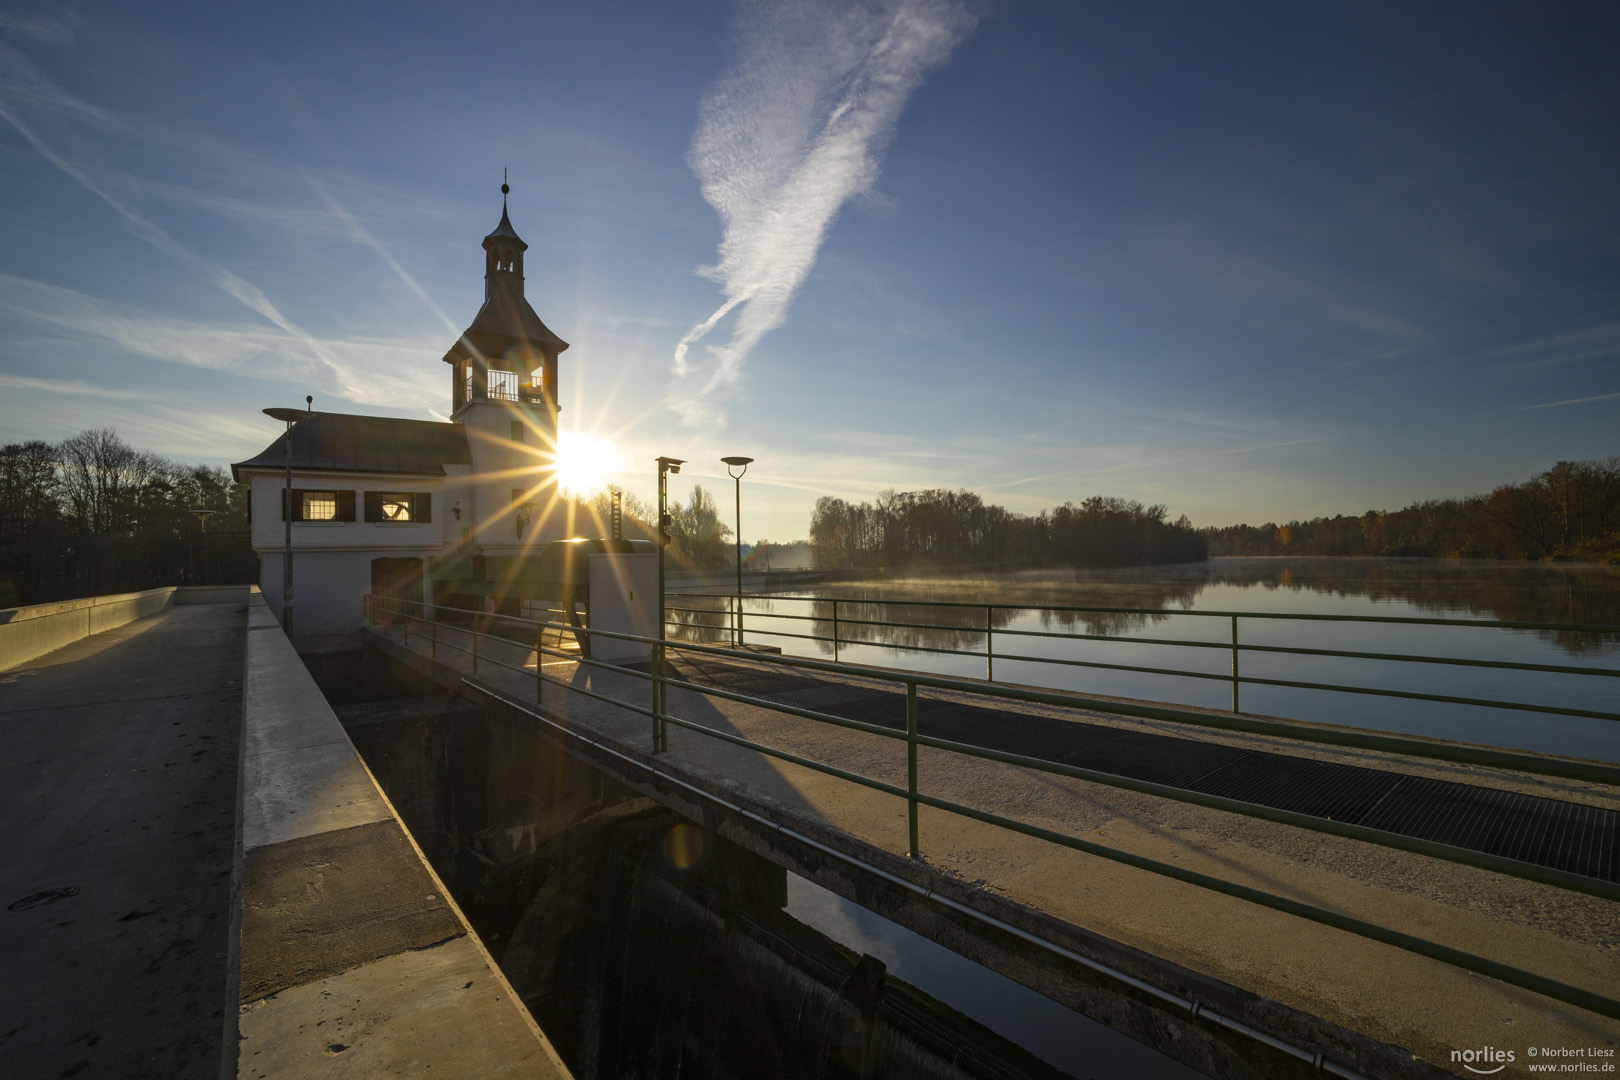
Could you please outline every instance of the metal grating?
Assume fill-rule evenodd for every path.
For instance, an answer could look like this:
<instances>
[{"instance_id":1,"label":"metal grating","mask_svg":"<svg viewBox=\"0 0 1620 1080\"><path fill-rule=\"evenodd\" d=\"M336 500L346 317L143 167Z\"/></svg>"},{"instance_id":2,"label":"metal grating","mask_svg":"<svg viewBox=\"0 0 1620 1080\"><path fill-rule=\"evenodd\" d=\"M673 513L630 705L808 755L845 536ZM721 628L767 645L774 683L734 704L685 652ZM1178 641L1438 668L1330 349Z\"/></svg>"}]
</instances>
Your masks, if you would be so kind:
<instances>
[{"instance_id":1,"label":"metal grating","mask_svg":"<svg viewBox=\"0 0 1620 1080\"><path fill-rule=\"evenodd\" d=\"M919 699L919 731L927 735L1354 824L1484 852L1620 883L1620 812L1486 787L1117 728L997 709ZM904 730L905 705L903 694L882 692L821 711Z\"/></svg>"}]
</instances>

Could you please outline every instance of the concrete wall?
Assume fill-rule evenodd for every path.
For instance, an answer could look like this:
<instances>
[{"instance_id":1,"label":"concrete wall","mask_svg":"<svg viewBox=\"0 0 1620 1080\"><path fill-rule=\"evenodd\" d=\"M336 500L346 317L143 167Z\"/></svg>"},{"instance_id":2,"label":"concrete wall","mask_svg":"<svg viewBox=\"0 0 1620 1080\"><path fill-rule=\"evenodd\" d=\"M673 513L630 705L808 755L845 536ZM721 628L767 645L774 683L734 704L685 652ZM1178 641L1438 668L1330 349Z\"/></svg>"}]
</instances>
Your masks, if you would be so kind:
<instances>
[{"instance_id":1,"label":"concrete wall","mask_svg":"<svg viewBox=\"0 0 1620 1080\"><path fill-rule=\"evenodd\" d=\"M428 551L329 551L307 552L294 549L294 636L301 638L305 635L355 631L362 627L364 614L363 596L371 591L371 566L373 558L408 556L427 557ZM261 561L261 591L276 619L281 622L283 557L280 552L266 552Z\"/></svg>"},{"instance_id":2,"label":"concrete wall","mask_svg":"<svg viewBox=\"0 0 1620 1080\"><path fill-rule=\"evenodd\" d=\"M245 666L241 851L239 1077L323 1080L379 1076L427 1076L570 1080L570 1074L402 826L297 654L258 596L251 600Z\"/></svg>"},{"instance_id":3,"label":"concrete wall","mask_svg":"<svg viewBox=\"0 0 1620 1080\"><path fill-rule=\"evenodd\" d=\"M0 671L13 668L90 635L114 628L162 610L174 602L176 587L165 587L156 589L0 610Z\"/></svg>"},{"instance_id":4,"label":"concrete wall","mask_svg":"<svg viewBox=\"0 0 1620 1080\"><path fill-rule=\"evenodd\" d=\"M216 585L214 586L182 586L177 588L173 602L177 605L239 603L247 603L252 587L247 585Z\"/></svg>"}]
</instances>

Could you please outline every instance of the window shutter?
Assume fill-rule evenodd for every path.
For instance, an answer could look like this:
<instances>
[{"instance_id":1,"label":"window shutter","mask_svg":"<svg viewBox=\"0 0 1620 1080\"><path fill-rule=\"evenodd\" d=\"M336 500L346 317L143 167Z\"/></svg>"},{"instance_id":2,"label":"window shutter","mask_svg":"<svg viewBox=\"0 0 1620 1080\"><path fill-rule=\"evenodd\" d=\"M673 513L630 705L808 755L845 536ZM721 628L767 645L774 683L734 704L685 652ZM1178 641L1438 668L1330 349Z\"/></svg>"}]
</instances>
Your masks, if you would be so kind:
<instances>
[{"instance_id":1,"label":"window shutter","mask_svg":"<svg viewBox=\"0 0 1620 1080\"><path fill-rule=\"evenodd\" d=\"M374 491L366 491L364 495L364 521L369 522L379 522L383 521L382 506L382 492Z\"/></svg>"},{"instance_id":2,"label":"window shutter","mask_svg":"<svg viewBox=\"0 0 1620 1080\"><path fill-rule=\"evenodd\" d=\"M282 506L282 521L288 520L288 499L290 494L292 506L291 520L295 522L303 521L303 501L304 491L300 489L293 489L281 488Z\"/></svg>"},{"instance_id":3,"label":"window shutter","mask_svg":"<svg viewBox=\"0 0 1620 1080\"><path fill-rule=\"evenodd\" d=\"M355 492L351 490L338 490L336 494L336 513L335 520L345 522L355 522Z\"/></svg>"},{"instance_id":4,"label":"window shutter","mask_svg":"<svg viewBox=\"0 0 1620 1080\"><path fill-rule=\"evenodd\" d=\"M420 492L413 495L412 516L414 521L428 523L432 521L432 493Z\"/></svg>"}]
</instances>

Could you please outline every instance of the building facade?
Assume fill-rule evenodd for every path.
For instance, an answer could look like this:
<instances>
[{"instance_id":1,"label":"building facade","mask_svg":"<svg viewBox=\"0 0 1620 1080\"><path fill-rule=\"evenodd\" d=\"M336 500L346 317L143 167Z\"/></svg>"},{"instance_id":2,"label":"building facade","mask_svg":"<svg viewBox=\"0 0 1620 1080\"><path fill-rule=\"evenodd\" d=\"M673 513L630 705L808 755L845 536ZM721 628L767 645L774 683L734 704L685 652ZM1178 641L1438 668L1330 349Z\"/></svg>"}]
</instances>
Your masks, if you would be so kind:
<instances>
[{"instance_id":1,"label":"building facade","mask_svg":"<svg viewBox=\"0 0 1620 1080\"><path fill-rule=\"evenodd\" d=\"M289 516L292 536L295 631L301 636L359 629L366 594L480 609L519 610L524 600L556 596L536 556L548 544L574 532L556 483L558 357L569 345L546 327L524 296L523 259L527 246L509 223L504 186L500 225L485 238L485 300L473 321L442 358L450 368L450 423L310 411L257 456L231 466L235 479L250 485L251 541L261 560L261 587L270 606L281 618L283 558ZM292 481L286 483L290 443Z\"/></svg>"}]
</instances>

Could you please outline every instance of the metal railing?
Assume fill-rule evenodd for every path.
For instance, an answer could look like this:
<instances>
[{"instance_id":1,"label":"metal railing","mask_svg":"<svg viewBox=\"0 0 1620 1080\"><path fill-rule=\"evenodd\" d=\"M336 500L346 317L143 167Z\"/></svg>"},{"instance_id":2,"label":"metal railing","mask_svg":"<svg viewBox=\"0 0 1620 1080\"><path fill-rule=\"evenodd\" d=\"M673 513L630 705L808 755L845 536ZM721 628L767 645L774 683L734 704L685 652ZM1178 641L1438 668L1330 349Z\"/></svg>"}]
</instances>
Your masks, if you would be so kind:
<instances>
[{"instance_id":1,"label":"metal railing","mask_svg":"<svg viewBox=\"0 0 1620 1080\"><path fill-rule=\"evenodd\" d=\"M666 605L669 613L694 617L682 629L725 629L738 640L747 600L827 605L825 615L756 611L746 633L753 638L769 637L830 644L835 662L841 646L870 646L917 653L983 657L986 681L993 682L996 660L1114 671L1228 683L1231 690L1230 713L1240 714L1242 685L1279 687L1618 721L1620 712L1465 696L1248 675L1241 672L1241 654L1298 656L1619 678L1620 668L1549 664L1428 655L1244 643L1240 639L1240 621L1463 627L1615 636L1620 641L1620 626L1412 617L1184 610L1168 611L1162 608L1093 607L761 595L744 596L741 606L735 593L671 592L670 598L724 601L724 606L694 607ZM1223 673L995 651L995 637L1109 643L1219 650L1230 655L1230 672ZM1184 639L1017 629L995 626L997 612L1032 611L1072 616L1187 617L1228 621L1230 640ZM983 649L965 649L890 640L861 640L842 632L851 627L983 636ZM851 617L850 610L877 607L950 609L974 615L974 622L930 623ZM831 624L826 635L760 628L762 619ZM699 621L704 616L723 616L725 621L710 628Z\"/></svg>"},{"instance_id":2,"label":"metal railing","mask_svg":"<svg viewBox=\"0 0 1620 1080\"><path fill-rule=\"evenodd\" d=\"M474 675L481 664L529 676L528 656L532 651L535 704L543 704L545 684L650 718L652 753L666 751L669 725L823 773L906 801L909 856L921 858L918 807L928 806L1227 895L1441 961L1619 1020L1620 1001L1367 921L990 812L919 790L916 749L927 747L1151 795L1389 847L1620 902L1620 886L1606 880L1415 837L921 734L917 722L918 690L926 688L996 700L1108 711L1116 714L1202 726L1233 727L1307 741L1372 748L1421 757L1454 760L1620 785L1620 768L1598 763L1249 719L1013 687L788 656L747 654L750 660L784 667L904 686L906 703L904 731L688 681L654 669L643 672L545 644L546 631L575 634L576 626L367 595L364 602L368 628L399 632L405 645L425 637L435 658L443 648L471 657ZM665 705L671 687L905 743L907 785L903 787L679 717ZM649 683L649 706L607 695L544 671L547 656ZM735 649L589 629L589 636L690 653L738 658ZM519 647L519 664L498 656L500 642Z\"/></svg>"}]
</instances>

